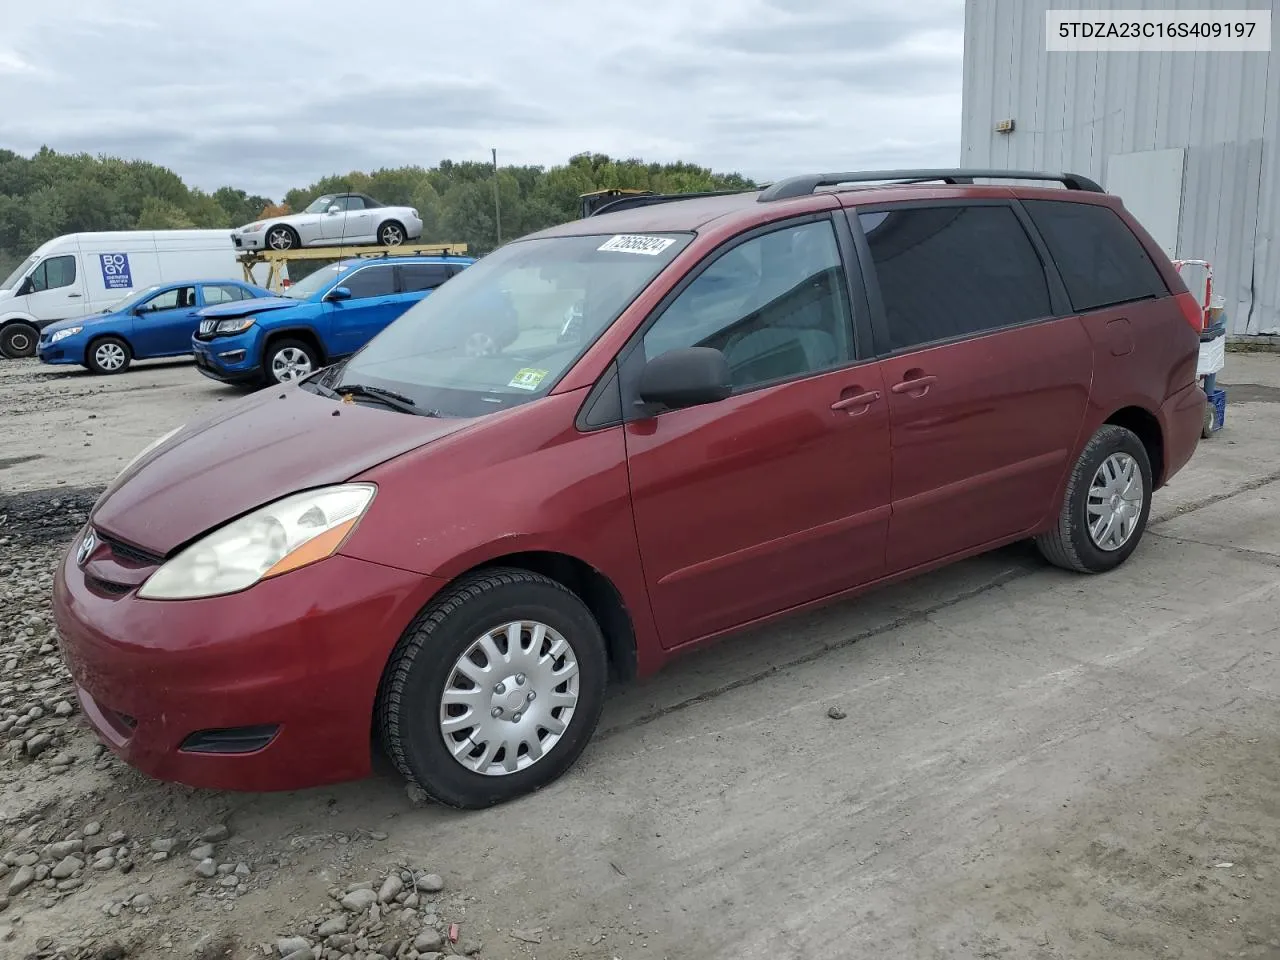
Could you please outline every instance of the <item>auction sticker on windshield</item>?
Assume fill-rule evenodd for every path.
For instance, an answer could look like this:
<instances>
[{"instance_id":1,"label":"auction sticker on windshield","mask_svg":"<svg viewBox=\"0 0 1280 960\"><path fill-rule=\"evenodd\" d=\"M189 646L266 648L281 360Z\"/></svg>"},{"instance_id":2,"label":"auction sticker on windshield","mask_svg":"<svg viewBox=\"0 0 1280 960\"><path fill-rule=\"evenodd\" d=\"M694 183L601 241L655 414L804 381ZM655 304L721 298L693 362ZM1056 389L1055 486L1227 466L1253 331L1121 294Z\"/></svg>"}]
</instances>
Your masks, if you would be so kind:
<instances>
[{"instance_id":1,"label":"auction sticker on windshield","mask_svg":"<svg viewBox=\"0 0 1280 960\"><path fill-rule=\"evenodd\" d=\"M536 390L548 374L548 370L532 368L521 368L508 383L508 387L531 391Z\"/></svg>"},{"instance_id":2,"label":"auction sticker on windshield","mask_svg":"<svg viewBox=\"0 0 1280 960\"><path fill-rule=\"evenodd\" d=\"M615 235L598 248L598 251L621 252L654 256L659 254L676 241L671 238L637 235Z\"/></svg>"}]
</instances>

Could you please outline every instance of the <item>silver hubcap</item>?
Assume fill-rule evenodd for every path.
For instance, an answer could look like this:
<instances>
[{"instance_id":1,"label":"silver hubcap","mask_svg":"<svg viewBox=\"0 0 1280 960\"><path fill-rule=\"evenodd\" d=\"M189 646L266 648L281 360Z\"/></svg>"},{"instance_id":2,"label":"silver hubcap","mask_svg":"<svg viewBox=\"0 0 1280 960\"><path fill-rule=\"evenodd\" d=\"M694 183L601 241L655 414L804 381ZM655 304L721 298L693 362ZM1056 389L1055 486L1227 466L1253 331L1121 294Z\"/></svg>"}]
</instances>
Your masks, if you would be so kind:
<instances>
[{"instance_id":1,"label":"silver hubcap","mask_svg":"<svg viewBox=\"0 0 1280 960\"><path fill-rule=\"evenodd\" d=\"M497 777L523 770L548 754L562 737L570 723L579 699L579 671L573 646L551 626L535 621L514 621L495 628L474 641L454 665L443 691L439 714L440 730L446 747L458 762L473 772Z\"/></svg>"},{"instance_id":2,"label":"silver hubcap","mask_svg":"<svg viewBox=\"0 0 1280 960\"><path fill-rule=\"evenodd\" d=\"M1136 460L1128 453L1114 453L1105 460L1094 475L1089 492L1087 509L1089 534L1094 544L1102 550L1110 552L1119 549L1129 541L1136 529L1144 505L1145 491L1141 471Z\"/></svg>"},{"instance_id":3,"label":"silver hubcap","mask_svg":"<svg viewBox=\"0 0 1280 960\"><path fill-rule=\"evenodd\" d=\"M271 367L274 378L279 382L294 380L307 375L312 371L312 362L305 352L298 348L289 347L277 352L272 358Z\"/></svg>"},{"instance_id":4,"label":"silver hubcap","mask_svg":"<svg viewBox=\"0 0 1280 960\"><path fill-rule=\"evenodd\" d=\"M107 343L96 347L94 355L96 363L103 369L112 371L120 369L125 361L125 352L122 347L114 343Z\"/></svg>"},{"instance_id":5,"label":"silver hubcap","mask_svg":"<svg viewBox=\"0 0 1280 960\"><path fill-rule=\"evenodd\" d=\"M382 229L382 236L383 244L389 246L400 245L404 239L404 235L400 228L393 225L388 225Z\"/></svg>"},{"instance_id":6,"label":"silver hubcap","mask_svg":"<svg viewBox=\"0 0 1280 960\"><path fill-rule=\"evenodd\" d=\"M268 237L268 243L273 249L282 250L292 248L292 238L287 230L278 229L272 231Z\"/></svg>"}]
</instances>

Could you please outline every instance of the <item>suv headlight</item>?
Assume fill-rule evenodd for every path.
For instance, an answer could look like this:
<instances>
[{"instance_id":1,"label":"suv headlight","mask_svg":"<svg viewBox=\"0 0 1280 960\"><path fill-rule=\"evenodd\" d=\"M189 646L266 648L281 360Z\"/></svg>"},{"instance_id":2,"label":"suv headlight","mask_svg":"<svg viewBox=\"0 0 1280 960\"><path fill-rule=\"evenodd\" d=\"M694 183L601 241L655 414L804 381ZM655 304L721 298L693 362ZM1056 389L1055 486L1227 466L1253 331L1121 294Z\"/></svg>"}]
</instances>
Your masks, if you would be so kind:
<instances>
[{"instance_id":1,"label":"suv headlight","mask_svg":"<svg viewBox=\"0 0 1280 960\"><path fill-rule=\"evenodd\" d=\"M254 325L256 319L252 316L219 321L215 328L215 332L219 334L231 334L244 332Z\"/></svg>"},{"instance_id":2,"label":"suv headlight","mask_svg":"<svg viewBox=\"0 0 1280 960\"><path fill-rule=\"evenodd\" d=\"M375 485L356 483L323 488L289 496L250 513L204 536L160 567L141 587L137 595L143 599L174 600L210 597L241 591L263 580L331 556L353 530L375 496Z\"/></svg>"},{"instance_id":3,"label":"suv headlight","mask_svg":"<svg viewBox=\"0 0 1280 960\"><path fill-rule=\"evenodd\" d=\"M55 343L61 340L79 333L83 330L83 326L74 326L53 332L50 342Z\"/></svg>"}]
</instances>

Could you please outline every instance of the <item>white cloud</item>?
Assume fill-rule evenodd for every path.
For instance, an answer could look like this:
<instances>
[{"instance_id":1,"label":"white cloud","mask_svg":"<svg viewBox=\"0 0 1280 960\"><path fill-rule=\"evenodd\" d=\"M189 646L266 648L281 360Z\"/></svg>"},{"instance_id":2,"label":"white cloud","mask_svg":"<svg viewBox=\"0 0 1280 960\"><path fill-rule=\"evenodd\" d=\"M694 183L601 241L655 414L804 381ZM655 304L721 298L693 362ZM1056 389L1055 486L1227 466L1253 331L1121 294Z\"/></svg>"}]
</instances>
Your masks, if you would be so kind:
<instances>
[{"instance_id":1,"label":"white cloud","mask_svg":"<svg viewBox=\"0 0 1280 960\"><path fill-rule=\"evenodd\" d=\"M963 0L701 0L654 0L642 5L602 4L595 0L559 0L553 3L483 0L453 5L402 1L356 6L337 0L277 0L245 17L230 17L225 3L119 0L87 17L84 0L45 0L5 11L7 49L0 48L0 74L5 76L5 109L0 112L0 144L26 153L41 147L138 157L171 166L191 183L208 189L227 184L274 196L329 173L407 164L433 165L443 158L484 160L495 146L502 162L552 165L584 150L663 161L680 159L766 179L817 168L951 164L958 160Z\"/></svg>"}]
</instances>

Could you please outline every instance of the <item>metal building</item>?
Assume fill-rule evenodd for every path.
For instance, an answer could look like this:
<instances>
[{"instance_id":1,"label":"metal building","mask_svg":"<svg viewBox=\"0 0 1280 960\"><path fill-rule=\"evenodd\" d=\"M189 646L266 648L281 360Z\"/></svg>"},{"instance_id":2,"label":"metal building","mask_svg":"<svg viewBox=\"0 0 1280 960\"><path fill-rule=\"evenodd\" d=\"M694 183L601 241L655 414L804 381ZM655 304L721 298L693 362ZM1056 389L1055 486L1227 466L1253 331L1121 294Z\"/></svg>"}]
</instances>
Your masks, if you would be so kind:
<instances>
[{"instance_id":1,"label":"metal building","mask_svg":"<svg viewBox=\"0 0 1280 960\"><path fill-rule=\"evenodd\" d=\"M1215 268L1215 291L1223 296L1232 334L1280 334L1280 159L1277 154L1277 128L1280 123L1280 11L1272 17L1272 52L1046 52L1046 12L1050 7L1113 10L1273 9L1269 0L966 0L961 164L976 167L1064 170L1089 175L1117 195L1173 257L1208 259Z\"/></svg>"}]
</instances>

